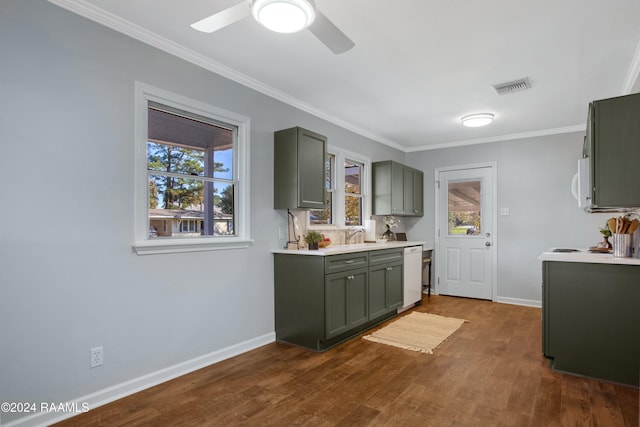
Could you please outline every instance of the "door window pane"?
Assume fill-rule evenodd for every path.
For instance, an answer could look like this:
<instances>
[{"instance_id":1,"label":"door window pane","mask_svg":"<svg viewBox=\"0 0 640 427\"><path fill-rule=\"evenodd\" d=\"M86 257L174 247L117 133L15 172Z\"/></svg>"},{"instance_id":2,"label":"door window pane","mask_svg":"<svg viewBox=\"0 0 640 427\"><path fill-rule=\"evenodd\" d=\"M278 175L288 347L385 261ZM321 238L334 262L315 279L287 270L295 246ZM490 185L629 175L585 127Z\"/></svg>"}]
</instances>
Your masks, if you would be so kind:
<instances>
[{"instance_id":1,"label":"door window pane","mask_svg":"<svg viewBox=\"0 0 640 427\"><path fill-rule=\"evenodd\" d=\"M448 235L479 235L481 232L481 180L473 180L471 181L448 182Z\"/></svg>"}]
</instances>

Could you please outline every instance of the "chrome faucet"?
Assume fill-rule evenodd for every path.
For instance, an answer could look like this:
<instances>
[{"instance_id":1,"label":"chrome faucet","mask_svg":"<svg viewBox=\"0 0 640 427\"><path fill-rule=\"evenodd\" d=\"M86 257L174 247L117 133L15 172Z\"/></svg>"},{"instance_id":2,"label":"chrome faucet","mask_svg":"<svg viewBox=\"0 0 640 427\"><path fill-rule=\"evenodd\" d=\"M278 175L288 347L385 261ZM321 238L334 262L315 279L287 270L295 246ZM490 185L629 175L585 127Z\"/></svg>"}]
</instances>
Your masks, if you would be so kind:
<instances>
[{"instance_id":1,"label":"chrome faucet","mask_svg":"<svg viewBox=\"0 0 640 427\"><path fill-rule=\"evenodd\" d=\"M364 228L360 228L352 227L353 228L348 228L345 233L345 244L349 244L351 239L358 233L363 232L364 232Z\"/></svg>"}]
</instances>

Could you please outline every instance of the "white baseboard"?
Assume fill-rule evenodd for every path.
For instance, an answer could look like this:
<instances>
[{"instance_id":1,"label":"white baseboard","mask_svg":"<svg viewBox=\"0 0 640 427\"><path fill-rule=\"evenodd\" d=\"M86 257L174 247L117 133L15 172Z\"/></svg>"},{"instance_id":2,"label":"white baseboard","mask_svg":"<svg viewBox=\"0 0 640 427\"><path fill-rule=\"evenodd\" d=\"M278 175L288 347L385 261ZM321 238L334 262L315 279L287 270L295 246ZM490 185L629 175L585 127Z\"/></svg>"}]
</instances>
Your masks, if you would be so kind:
<instances>
[{"instance_id":1,"label":"white baseboard","mask_svg":"<svg viewBox=\"0 0 640 427\"><path fill-rule=\"evenodd\" d=\"M68 406L80 408L88 404L89 408L93 409L151 387L238 355L275 341L275 331L243 342L160 370L90 394L73 400L67 403ZM33 415L17 419L3 426L6 427L22 427L47 426L78 414L76 412L70 413L40 412Z\"/></svg>"},{"instance_id":2,"label":"white baseboard","mask_svg":"<svg viewBox=\"0 0 640 427\"><path fill-rule=\"evenodd\" d=\"M543 307L541 301L537 300L532 300L515 298L501 297L496 297L495 302L517 305L539 308Z\"/></svg>"}]
</instances>

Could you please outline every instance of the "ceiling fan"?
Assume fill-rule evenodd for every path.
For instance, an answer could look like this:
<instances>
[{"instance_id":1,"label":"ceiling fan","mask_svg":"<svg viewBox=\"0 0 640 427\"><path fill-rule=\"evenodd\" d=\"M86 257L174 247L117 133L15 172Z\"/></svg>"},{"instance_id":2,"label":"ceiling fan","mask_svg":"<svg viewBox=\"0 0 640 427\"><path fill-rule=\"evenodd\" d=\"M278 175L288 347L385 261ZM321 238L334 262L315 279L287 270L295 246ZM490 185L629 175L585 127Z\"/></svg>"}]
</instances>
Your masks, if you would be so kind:
<instances>
[{"instance_id":1,"label":"ceiling fan","mask_svg":"<svg viewBox=\"0 0 640 427\"><path fill-rule=\"evenodd\" d=\"M196 30L211 33L252 15L258 23L273 31L283 33L294 33L307 28L324 44L335 54L342 54L356 45L321 12L317 9L313 0L244 0L244 1L196 22L190 25Z\"/></svg>"}]
</instances>

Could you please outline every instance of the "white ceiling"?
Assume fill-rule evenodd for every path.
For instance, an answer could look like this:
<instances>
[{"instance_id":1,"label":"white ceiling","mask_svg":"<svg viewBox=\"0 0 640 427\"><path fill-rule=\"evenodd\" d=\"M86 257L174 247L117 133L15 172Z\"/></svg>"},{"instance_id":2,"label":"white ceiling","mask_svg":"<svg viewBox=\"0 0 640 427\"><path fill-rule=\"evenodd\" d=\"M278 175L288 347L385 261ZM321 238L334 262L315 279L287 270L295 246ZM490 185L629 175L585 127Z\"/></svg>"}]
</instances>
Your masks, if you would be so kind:
<instances>
[{"instance_id":1,"label":"white ceiling","mask_svg":"<svg viewBox=\"0 0 640 427\"><path fill-rule=\"evenodd\" d=\"M211 34L197 32L189 27L191 23L240 2L236 0L49 0L68 9L371 138L406 151L410 151L583 130L589 101L640 91L640 0L540 0L536 1L498 0L315 0L317 7L357 44L351 51L335 56L308 31L287 35L270 32L249 18ZM483 128L463 128L458 118L474 112L494 112L495 122ZM491 85L529 77L532 89L498 97Z\"/></svg>"}]
</instances>

